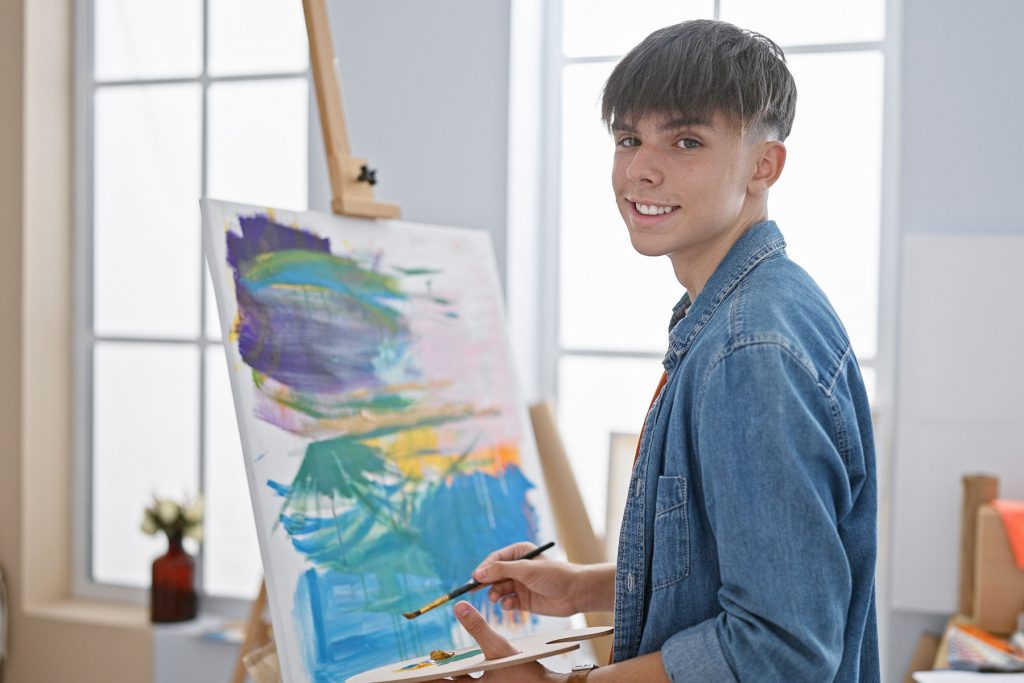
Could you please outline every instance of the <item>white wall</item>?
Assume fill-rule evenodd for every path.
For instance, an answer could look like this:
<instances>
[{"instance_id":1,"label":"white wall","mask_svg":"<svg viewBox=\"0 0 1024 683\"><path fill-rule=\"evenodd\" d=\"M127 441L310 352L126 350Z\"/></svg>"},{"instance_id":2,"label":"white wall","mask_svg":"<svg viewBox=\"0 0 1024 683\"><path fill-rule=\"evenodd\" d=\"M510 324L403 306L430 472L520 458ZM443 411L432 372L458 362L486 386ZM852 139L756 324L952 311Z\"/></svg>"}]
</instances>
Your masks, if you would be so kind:
<instances>
[{"instance_id":1,"label":"white wall","mask_svg":"<svg viewBox=\"0 0 1024 683\"><path fill-rule=\"evenodd\" d=\"M1020 32L1024 24L1024 4L1018 0L904 0L903 75L900 221L904 232L1024 234L1024 217L1013 203L1024 185L1024 167L1019 159L1024 146L1024 62Z\"/></svg>"},{"instance_id":2,"label":"white wall","mask_svg":"<svg viewBox=\"0 0 1024 683\"><path fill-rule=\"evenodd\" d=\"M328 3L352 152L378 170L377 198L401 204L403 220L484 229L490 231L504 283L505 269L510 0L333 0ZM329 197L318 118L314 113L311 129L311 209L329 210Z\"/></svg>"},{"instance_id":3,"label":"white wall","mask_svg":"<svg viewBox=\"0 0 1024 683\"><path fill-rule=\"evenodd\" d=\"M903 0L901 73L898 208L900 233L974 235L995 234L1024 235L1024 220L1013 201L1024 185L1024 165L1019 160L1024 147L1024 86L1024 55L1020 50L1019 30L1024 24L1024 4L1016 0ZM946 615L880 607L888 612L888 660L882 664L888 681L900 681L921 630L942 628ZM979 376L976 392L986 392L985 376ZM900 481L896 482L893 496L899 496ZM955 273L951 273L949 287L955 287ZM899 393L913 388L896 386ZM949 503L959 509L959 499ZM902 292L904 299L914 293ZM897 431L902 426L897 415Z\"/></svg>"}]
</instances>

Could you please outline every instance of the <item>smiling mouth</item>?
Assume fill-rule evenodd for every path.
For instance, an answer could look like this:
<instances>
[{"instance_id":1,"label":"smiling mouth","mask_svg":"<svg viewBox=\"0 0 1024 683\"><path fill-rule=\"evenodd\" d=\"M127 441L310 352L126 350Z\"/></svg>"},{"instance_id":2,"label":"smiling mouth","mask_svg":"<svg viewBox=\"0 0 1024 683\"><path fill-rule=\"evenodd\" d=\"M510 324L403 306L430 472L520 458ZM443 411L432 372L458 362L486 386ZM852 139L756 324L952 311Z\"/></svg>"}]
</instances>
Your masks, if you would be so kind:
<instances>
[{"instance_id":1,"label":"smiling mouth","mask_svg":"<svg viewBox=\"0 0 1024 683\"><path fill-rule=\"evenodd\" d=\"M679 208L677 205L666 205L645 204L637 202L631 202L638 213L649 216L656 216L669 213Z\"/></svg>"}]
</instances>

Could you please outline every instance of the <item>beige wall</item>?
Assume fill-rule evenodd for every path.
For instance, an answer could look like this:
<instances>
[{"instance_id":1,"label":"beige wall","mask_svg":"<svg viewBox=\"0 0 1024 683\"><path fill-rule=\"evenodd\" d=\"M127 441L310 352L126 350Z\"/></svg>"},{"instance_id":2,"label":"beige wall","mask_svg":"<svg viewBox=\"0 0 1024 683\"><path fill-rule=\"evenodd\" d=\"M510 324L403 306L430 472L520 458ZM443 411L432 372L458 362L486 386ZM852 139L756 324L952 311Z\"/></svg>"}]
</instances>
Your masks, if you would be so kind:
<instances>
[{"instance_id":1,"label":"beige wall","mask_svg":"<svg viewBox=\"0 0 1024 683\"><path fill-rule=\"evenodd\" d=\"M72 62L71 1L61 0L0 0L0 283L0 564L6 573L11 600L9 659L2 672L5 683L49 683L55 681L138 683L152 679L151 637L143 608L89 603L70 599L71 533L71 295L71 182Z\"/></svg>"}]
</instances>

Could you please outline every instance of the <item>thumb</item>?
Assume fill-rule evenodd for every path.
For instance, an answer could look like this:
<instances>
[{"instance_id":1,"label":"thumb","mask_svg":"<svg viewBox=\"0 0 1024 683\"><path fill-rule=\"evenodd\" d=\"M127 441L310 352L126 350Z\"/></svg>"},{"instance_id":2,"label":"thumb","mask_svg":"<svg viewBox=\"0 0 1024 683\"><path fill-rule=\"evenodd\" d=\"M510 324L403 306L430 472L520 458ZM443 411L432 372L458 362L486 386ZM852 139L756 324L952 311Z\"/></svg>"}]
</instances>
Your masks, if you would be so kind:
<instances>
[{"instance_id":1,"label":"thumb","mask_svg":"<svg viewBox=\"0 0 1024 683\"><path fill-rule=\"evenodd\" d=\"M462 601L457 603L454 609L456 617L460 623L478 644L486 659L497 659L514 655L521 652L515 648L503 637L492 629L481 614L468 602Z\"/></svg>"}]
</instances>

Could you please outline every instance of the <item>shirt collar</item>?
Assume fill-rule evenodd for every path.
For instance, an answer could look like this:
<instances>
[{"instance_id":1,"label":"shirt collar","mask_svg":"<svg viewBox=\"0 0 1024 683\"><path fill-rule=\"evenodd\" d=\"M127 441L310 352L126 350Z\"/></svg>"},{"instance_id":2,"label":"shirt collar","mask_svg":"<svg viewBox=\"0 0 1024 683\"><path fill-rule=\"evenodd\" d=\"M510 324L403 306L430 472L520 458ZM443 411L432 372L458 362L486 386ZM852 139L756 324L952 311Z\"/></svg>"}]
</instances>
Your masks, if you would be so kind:
<instances>
[{"instance_id":1,"label":"shirt collar","mask_svg":"<svg viewBox=\"0 0 1024 683\"><path fill-rule=\"evenodd\" d=\"M691 302L689 293L685 293L673 309L673 315L670 323L669 348L663 361L666 370L670 371L685 354L698 334L708 322L719 306L753 268L766 259L785 249L785 242L781 233L774 221L768 220L751 226L739 238L716 269L695 301Z\"/></svg>"}]
</instances>

